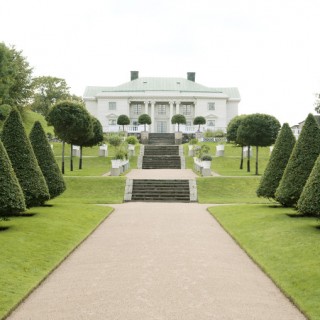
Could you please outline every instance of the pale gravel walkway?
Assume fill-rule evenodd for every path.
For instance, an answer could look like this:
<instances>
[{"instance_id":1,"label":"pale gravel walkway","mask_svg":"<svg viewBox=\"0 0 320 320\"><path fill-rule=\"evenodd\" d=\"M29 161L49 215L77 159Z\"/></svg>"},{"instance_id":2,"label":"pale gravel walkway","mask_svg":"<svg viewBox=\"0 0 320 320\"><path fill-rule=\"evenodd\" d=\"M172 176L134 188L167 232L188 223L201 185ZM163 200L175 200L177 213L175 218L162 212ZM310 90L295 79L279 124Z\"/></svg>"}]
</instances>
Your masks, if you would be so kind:
<instances>
[{"instance_id":1,"label":"pale gravel walkway","mask_svg":"<svg viewBox=\"0 0 320 320\"><path fill-rule=\"evenodd\" d=\"M207 205L194 204L156 203L138 203L134 202L114 206L116 210L12 315L8 319L38 320L78 319L129 320L225 320L258 319L283 320L305 319L299 312L283 295L271 281L248 257L210 215L206 210Z\"/></svg>"}]
</instances>

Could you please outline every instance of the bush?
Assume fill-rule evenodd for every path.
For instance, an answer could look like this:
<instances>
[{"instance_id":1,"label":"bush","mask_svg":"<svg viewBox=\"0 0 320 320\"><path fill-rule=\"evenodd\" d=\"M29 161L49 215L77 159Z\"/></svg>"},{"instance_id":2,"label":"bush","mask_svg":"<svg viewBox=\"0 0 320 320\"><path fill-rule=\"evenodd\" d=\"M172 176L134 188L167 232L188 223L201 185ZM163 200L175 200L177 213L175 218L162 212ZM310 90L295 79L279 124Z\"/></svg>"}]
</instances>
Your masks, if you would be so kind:
<instances>
[{"instance_id":1,"label":"bush","mask_svg":"<svg viewBox=\"0 0 320 320\"><path fill-rule=\"evenodd\" d=\"M227 135L222 131L224 130L216 130L214 131L208 130L204 132L204 137L210 138L211 137L224 137Z\"/></svg>"},{"instance_id":2,"label":"bush","mask_svg":"<svg viewBox=\"0 0 320 320\"><path fill-rule=\"evenodd\" d=\"M276 141L268 163L264 173L260 181L259 187L256 192L258 197L262 197L275 199L275 193L278 187L289 159L294 146L296 141L291 129L287 123L284 123Z\"/></svg>"},{"instance_id":3,"label":"bush","mask_svg":"<svg viewBox=\"0 0 320 320\"><path fill-rule=\"evenodd\" d=\"M212 159L213 159L211 155L207 154L204 154L201 158L202 161L212 161Z\"/></svg>"},{"instance_id":4,"label":"bush","mask_svg":"<svg viewBox=\"0 0 320 320\"><path fill-rule=\"evenodd\" d=\"M189 143L190 145L194 145L198 143L198 139L194 138L190 140Z\"/></svg>"},{"instance_id":5,"label":"bush","mask_svg":"<svg viewBox=\"0 0 320 320\"><path fill-rule=\"evenodd\" d=\"M112 146L116 148L116 147L120 146L123 141L121 137L119 135L113 134L108 137L108 143Z\"/></svg>"},{"instance_id":6,"label":"bush","mask_svg":"<svg viewBox=\"0 0 320 320\"><path fill-rule=\"evenodd\" d=\"M314 216L320 216L320 156L319 156L305 185L302 192L297 204L297 208L299 212L303 215Z\"/></svg>"},{"instance_id":7,"label":"bush","mask_svg":"<svg viewBox=\"0 0 320 320\"><path fill-rule=\"evenodd\" d=\"M5 104L0 106L0 120L4 121L7 117L11 111L12 109L13 108L9 105L8 105Z\"/></svg>"},{"instance_id":8,"label":"bush","mask_svg":"<svg viewBox=\"0 0 320 320\"><path fill-rule=\"evenodd\" d=\"M313 115L309 114L301 131L299 138L294 147L281 180L275 194L276 200L284 206L289 207L295 206L299 199L304 186L320 153L320 130L316 121Z\"/></svg>"},{"instance_id":9,"label":"bush","mask_svg":"<svg viewBox=\"0 0 320 320\"><path fill-rule=\"evenodd\" d=\"M138 139L134 136L129 136L126 138L126 142L129 144L134 145L138 143Z\"/></svg>"},{"instance_id":10,"label":"bush","mask_svg":"<svg viewBox=\"0 0 320 320\"><path fill-rule=\"evenodd\" d=\"M22 212L26 209L24 195L15 173L12 167L11 162L5 149L2 142L0 141L0 196L0 217L6 217L18 213Z\"/></svg>"},{"instance_id":11,"label":"bush","mask_svg":"<svg viewBox=\"0 0 320 320\"><path fill-rule=\"evenodd\" d=\"M32 147L24 128L21 117L18 111L14 109L11 111L4 124L2 134L2 140L12 164L12 165L24 194L26 205L28 207L43 205L50 197L48 188L44 177L39 166Z\"/></svg>"},{"instance_id":12,"label":"bush","mask_svg":"<svg viewBox=\"0 0 320 320\"><path fill-rule=\"evenodd\" d=\"M186 124L186 117L184 115L180 114L177 114L173 116L171 120L171 123L174 124L178 124L178 131L179 133L179 128L180 124Z\"/></svg>"},{"instance_id":13,"label":"bush","mask_svg":"<svg viewBox=\"0 0 320 320\"><path fill-rule=\"evenodd\" d=\"M200 132L200 125L202 125L206 124L206 119L202 116L197 116L199 117L195 117L193 121L194 126L195 125L198 125L198 132Z\"/></svg>"},{"instance_id":14,"label":"bush","mask_svg":"<svg viewBox=\"0 0 320 320\"><path fill-rule=\"evenodd\" d=\"M129 125L130 124L130 120L128 116L123 114L124 115L120 115L117 120L117 124L120 125L124 126L123 127L123 131L124 131L124 127L125 125Z\"/></svg>"},{"instance_id":15,"label":"bush","mask_svg":"<svg viewBox=\"0 0 320 320\"><path fill-rule=\"evenodd\" d=\"M49 143L46 137L46 135L39 121L36 121L30 133L30 140L36 157L38 161L38 163L46 181L49 191L51 199L56 197L63 193L66 188L64 180L54 156L53 152Z\"/></svg>"}]
</instances>

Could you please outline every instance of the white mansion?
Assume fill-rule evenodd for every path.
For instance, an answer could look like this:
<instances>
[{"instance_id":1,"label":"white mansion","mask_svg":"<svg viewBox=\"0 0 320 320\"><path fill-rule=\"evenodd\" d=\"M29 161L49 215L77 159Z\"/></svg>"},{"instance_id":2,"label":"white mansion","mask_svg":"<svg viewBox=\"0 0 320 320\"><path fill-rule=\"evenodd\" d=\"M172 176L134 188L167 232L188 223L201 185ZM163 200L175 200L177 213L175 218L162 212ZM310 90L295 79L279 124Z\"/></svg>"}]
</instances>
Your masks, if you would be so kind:
<instances>
[{"instance_id":1,"label":"white mansion","mask_svg":"<svg viewBox=\"0 0 320 320\"><path fill-rule=\"evenodd\" d=\"M176 114L182 114L187 118L187 125L180 125L180 131L187 133L192 133L197 131L198 127L193 125L194 118L198 116L203 116L206 120L206 125L202 126L201 131L206 130L221 130L225 131L228 124L231 119L238 114L238 105L240 101L240 96L237 88L212 88L204 86L195 82L195 73L191 72L187 72L187 79L177 78L144 77L140 79L138 71L131 71L131 81L115 87L102 87L90 86L86 88L83 99L86 105L87 110L101 122L104 132L115 132L123 129L117 125L117 119L119 115L124 114L130 118L131 124L126 128L128 132L139 132L143 131L143 126L139 126L138 119L140 115L145 113L151 116L152 123L148 129L149 132L162 133L168 133L175 132L176 128L171 123L172 116Z\"/></svg>"}]
</instances>

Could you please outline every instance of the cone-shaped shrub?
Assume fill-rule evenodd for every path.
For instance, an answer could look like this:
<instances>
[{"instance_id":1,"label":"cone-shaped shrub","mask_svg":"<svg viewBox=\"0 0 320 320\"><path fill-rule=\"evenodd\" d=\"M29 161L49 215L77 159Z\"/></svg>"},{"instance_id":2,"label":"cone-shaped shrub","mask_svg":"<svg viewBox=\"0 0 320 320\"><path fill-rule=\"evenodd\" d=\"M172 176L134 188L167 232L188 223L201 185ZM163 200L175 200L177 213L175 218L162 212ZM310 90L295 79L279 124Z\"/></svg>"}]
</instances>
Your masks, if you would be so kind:
<instances>
[{"instance_id":1,"label":"cone-shaped shrub","mask_svg":"<svg viewBox=\"0 0 320 320\"><path fill-rule=\"evenodd\" d=\"M65 191L66 187L61 173L58 165L56 161L52 150L45 133L39 121L36 121L29 135L32 146L39 165L42 172L45 178L49 191L51 199L56 197Z\"/></svg>"},{"instance_id":2,"label":"cone-shaped shrub","mask_svg":"<svg viewBox=\"0 0 320 320\"><path fill-rule=\"evenodd\" d=\"M296 205L299 199L304 186L320 153L320 130L316 121L313 115L309 114L301 131L299 138L294 147L283 175L275 194L276 200L284 206L288 207L292 207Z\"/></svg>"},{"instance_id":3,"label":"cone-shaped shrub","mask_svg":"<svg viewBox=\"0 0 320 320\"><path fill-rule=\"evenodd\" d=\"M259 187L256 192L259 197L271 198L274 199L275 197L275 193L278 187L291 154L296 141L291 129L287 123L284 123L281 129L277 138L272 152L267 166L263 175L260 181Z\"/></svg>"},{"instance_id":4,"label":"cone-shaped shrub","mask_svg":"<svg viewBox=\"0 0 320 320\"><path fill-rule=\"evenodd\" d=\"M305 185L302 192L299 200L297 204L297 208L299 212L303 215L320 216L320 156L319 156Z\"/></svg>"},{"instance_id":5,"label":"cone-shaped shrub","mask_svg":"<svg viewBox=\"0 0 320 320\"><path fill-rule=\"evenodd\" d=\"M26 209L25 204L24 196L21 188L17 178L11 164L10 160L4 147L2 141L0 141L0 217L6 217L17 213L22 212Z\"/></svg>"},{"instance_id":6,"label":"cone-shaped shrub","mask_svg":"<svg viewBox=\"0 0 320 320\"><path fill-rule=\"evenodd\" d=\"M2 136L2 140L12 164L12 165L24 194L26 205L28 207L43 205L50 197L47 185L44 177L39 166L29 139L24 128L20 114L17 110L12 110L6 120L3 126Z\"/></svg>"}]
</instances>

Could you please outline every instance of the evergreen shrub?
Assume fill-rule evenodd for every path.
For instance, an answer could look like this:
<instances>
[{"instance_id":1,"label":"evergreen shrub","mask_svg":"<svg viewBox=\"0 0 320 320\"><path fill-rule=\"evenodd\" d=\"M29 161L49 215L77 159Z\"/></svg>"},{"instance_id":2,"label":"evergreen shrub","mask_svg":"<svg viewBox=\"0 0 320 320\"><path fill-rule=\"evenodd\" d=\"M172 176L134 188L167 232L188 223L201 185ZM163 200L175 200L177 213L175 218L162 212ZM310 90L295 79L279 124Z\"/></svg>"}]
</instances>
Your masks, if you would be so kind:
<instances>
[{"instance_id":1,"label":"evergreen shrub","mask_svg":"<svg viewBox=\"0 0 320 320\"><path fill-rule=\"evenodd\" d=\"M264 173L260 181L259 187L256 192L258 197L262 197L274 199L276 190L278 187L296 141L291 129L288 124L289 123L284 123L281 129L277 138L272 152L268 163Z\"/></svg>"},{"instance_id":2,"label":"evergreen shrub","mask_svg":"<svg viewBox=\"0 0 320 320\"><path fill-rule=\"evenodd\" d=\"M22 212L26 209L24 195L15 173L12 167L11 163L3 144L0 140L0 217L6 217L18 213Z\"/></svg>"},{"instance_id":3,"label":"evergreen shrub","mask_svg":"<svg viewBox=\"0 0 320 320\"><path fill-rule=\"evenodd\" d=\"M320 130L316 121L313 115L309 114L304 124L297 142L294 147L285 170L275 194L275 197L278 202L284 206L288 207L292 207L296 205L299 199L304 186L320 153Z\"/></svg>"},{"instance_id":4,"label":"evergreen shrub","mask_svg":"<svg viewBox=\"0 0 320 320\"><path fill-rule=\"evenodd\" d=\"M39 121L36 121L29 135L32 146L39 165L47 184L49 191L51 200L64 192L66 188L66 186L50 145L47 138L45 133Z\"/></svg>"},{"instance_id":5,"label":"evergreen shrub","mask_svg":"<svg viewBox=\"0 0 320 320\"><path fill-rule=\"evenodd\" d=\"M43 205L50 197L48 188L44 177L39 166L29 139L24 128L21 117L18 111L15 109L11 111L4 124L2 134L2 140L7 152L19 182L24 194L26 205L28 208L30 207Z\"/></svg>"},{"instance_id":6,"label":"evergreen shrub","mask_svg":"<svg viewBox=\"0 0 320 320\"><path fill-rule=\"evenodd\" d=\"M302 192L297 204L297 208L299 213L303 215L310 216L320 216L320 156L319 156L305 185Z\"/></svg>"}]
</instances>

